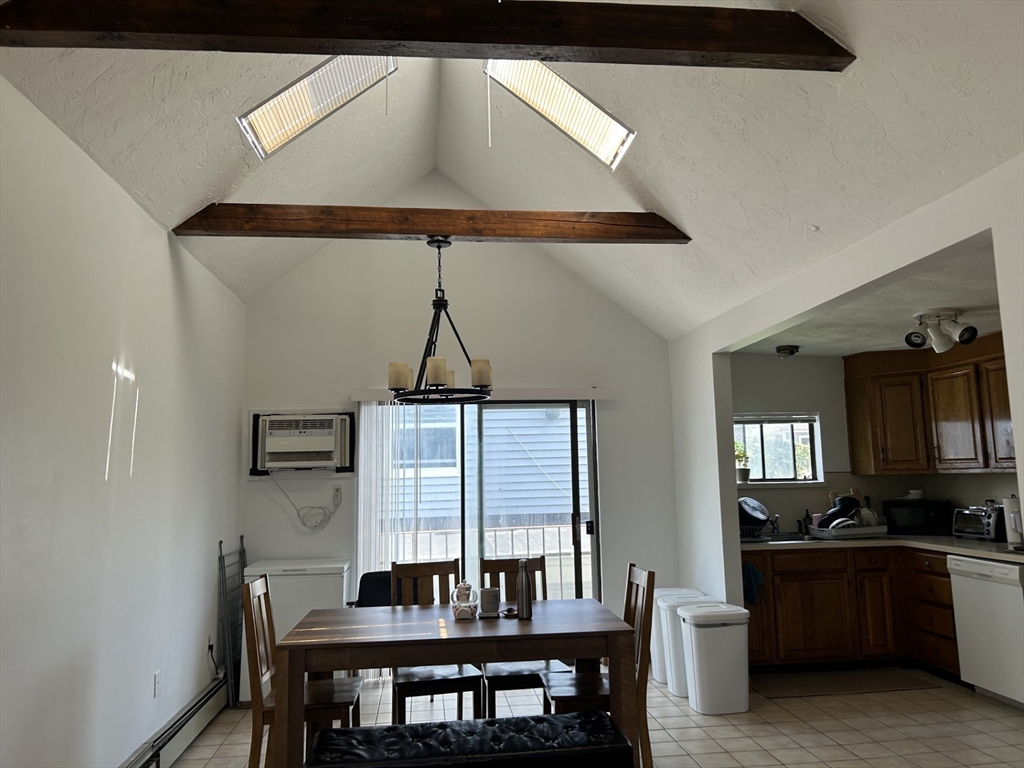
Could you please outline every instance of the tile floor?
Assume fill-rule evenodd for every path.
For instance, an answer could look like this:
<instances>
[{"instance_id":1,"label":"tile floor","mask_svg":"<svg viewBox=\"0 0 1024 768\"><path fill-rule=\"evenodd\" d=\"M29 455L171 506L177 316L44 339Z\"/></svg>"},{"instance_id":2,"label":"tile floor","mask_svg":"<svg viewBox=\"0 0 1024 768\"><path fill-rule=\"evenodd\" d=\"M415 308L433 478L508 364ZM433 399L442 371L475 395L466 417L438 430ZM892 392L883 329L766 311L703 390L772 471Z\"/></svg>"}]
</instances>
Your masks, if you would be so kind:
<instances>
[{"instance_id":1,"label":"tile floor","mask_svg":"<svg viewBox=\"0 0 1024 768\"><path fill-rule=\"evenodd\" d=\"M792 768L958 768L962 766L990 768L1024 768L1024 713L934 677L938 688L896 692L768 700L752 693L750 712L735 715L701 716L688 707L686 699L673 698L661 684L650 683L648 709L653 754L658 768L754 768L783 765ZM246 766L252 714L247 710L224 710L174 763L174 768L239 768ZM368 681L362 693L362 723L391 723L390 688ZM454 695L437 698L433 705L426 699L412 700L410 720L450 720L456 717ZM540 713L539 693L518 691L498 696L499 715Z\"/></svg>"}]
</instances>

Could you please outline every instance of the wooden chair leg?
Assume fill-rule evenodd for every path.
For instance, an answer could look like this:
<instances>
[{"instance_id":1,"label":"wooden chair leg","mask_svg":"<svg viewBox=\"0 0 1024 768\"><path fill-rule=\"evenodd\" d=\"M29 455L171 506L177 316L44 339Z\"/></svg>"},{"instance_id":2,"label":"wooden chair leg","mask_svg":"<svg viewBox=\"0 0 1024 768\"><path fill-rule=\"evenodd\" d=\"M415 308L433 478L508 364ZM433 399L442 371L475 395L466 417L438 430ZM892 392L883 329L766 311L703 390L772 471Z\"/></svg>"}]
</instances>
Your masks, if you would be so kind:
<instances>
[{"instance_id":1,"label":"wooden chair leg","mask_svg":"<svg viewBox=\"0 0 1024 768\"><path fill-rule=\"evenodd\" d=\"M484 697L483 695L484 683L482 679L481 682L473 692L472 694L473 704L473 715L474 719L480 719L484 717L483 707L484 705Z\"/></svg>"},{"instance_id":2,"label":"wooden chair leg","mask_svg":"<svg viewBox=\"0 0 1024 768\"><path fill-rule=\"evenodd\" d=\"M638 717L640 748L642 761L642 765L653 767L654 763L653 758L647 719L646 716Z\"/></svg>"},{"instance_id":3,"label":"wooden chair leg","mask_svg":"<svg viewBox=\"0 0 1024 768\"><path fill-rule=\"evenodd\" d=\"M546 690L542 698L542 714L551 714L551 702L548 696Z\"/></svg>"},{"instance_id":4,"label":"wooden chair leg","mask_svg":"<svg viewBox=\"0 0 1024 768\"><path fill-rule=\"evenodd\" d=\"M273 724L271 724L268 729L267 748L267 754L274 754L275 730ZM250 765L250 768L259 768L259 762L257 761L256 765Z\"/></svg>"},{"instance_id":5,"label":"wooden chair leg","mask_svg":"<svg viewBox=\"0 0 1024 768\"><path fill-rule=\"evenodd\" d=\"M318 729L316 723L310 721L306 723L305 734L305 748L304 753L307 761L310 755L314 737L314 735Z\"/></svg>"},{"instance_id":6,"label":"wooden chair leg","mask_svg":"<svg viewBox=\"0 0 1024 768\"><path fill-rule=\"evenodd\" d=\"M339 719L340 727L342 728L346 728L350 727L350 708L343 708ZM333 721L331 726L333 728Z\"/></svg>"},{"instance_id":7,"label":"wooden chair leg","mask_svg":"<svg viewBox=\"0 0 1024 768\"><path fill-rule=\"evenodd\" d=\"M261 717L257 723L257 718L254 717L252 723L252 733L249 760L249 768L260 768L260 760L264 725Z\"/></svg>"},{"instance_id":8,"label":"wooden chair leg","mask_svg":"<svg viewBox=\"0 0 1024 768\"><path fill-rule=\"evenodd\" d=\"M485 682L487 707L486 717L493 718L497 717L496 710L496 691L494 690L492 685L487 685Z\"/></svg>"},{"instance_id":9,"label":"wooden chair leg","mask_svg":"<svg viewBox=\"0 0 1024 768\"><path fill-rule=\"evenodd\" d=\"M361 725L360 718L360 701L357 696L351 708L351 719L353 727L358 727Z\"/></svg>"},{"instance_id":10,"label":"wooden chair leg","mask_svg":"<svg viewBox=\"0 0 1024 768\"><path fill-rule=\"evenodd\" d=\"M463 703L463 692L459 691L457 694L457 720L464 720Z\"/></svg>"},{"instance_id":11,"label":"wooden chair leg","mask_svg":"<svg viewBox=\"0 0 1024 768\"><path fill-rule=\"evenodd\" d=\"M400 692L399 688L395 686L392 700L392 720L393 724L406 724L406 700L404 694Z\"/></svg>"}]
</instances>

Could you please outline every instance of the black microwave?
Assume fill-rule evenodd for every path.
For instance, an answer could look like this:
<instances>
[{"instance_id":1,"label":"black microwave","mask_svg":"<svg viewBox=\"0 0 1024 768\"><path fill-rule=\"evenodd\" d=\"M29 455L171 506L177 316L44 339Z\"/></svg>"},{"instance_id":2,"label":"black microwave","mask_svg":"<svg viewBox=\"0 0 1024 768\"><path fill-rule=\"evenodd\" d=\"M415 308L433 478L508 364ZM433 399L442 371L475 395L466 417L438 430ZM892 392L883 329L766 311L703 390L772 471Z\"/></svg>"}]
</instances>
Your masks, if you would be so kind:
<instances>
[{"instance_id":1,"label":"black microwave","mask_svg":"<svg viewBox=\"0 0 1024 768\"><path fill-rule=\"evenodd\" d=\"M953 523L954 509L952 503L947 500L897 498L882 501L883 515L886 519L888 534L917 535L936 535L951 536L953 532Z\"/></svg>"}]
</instances>

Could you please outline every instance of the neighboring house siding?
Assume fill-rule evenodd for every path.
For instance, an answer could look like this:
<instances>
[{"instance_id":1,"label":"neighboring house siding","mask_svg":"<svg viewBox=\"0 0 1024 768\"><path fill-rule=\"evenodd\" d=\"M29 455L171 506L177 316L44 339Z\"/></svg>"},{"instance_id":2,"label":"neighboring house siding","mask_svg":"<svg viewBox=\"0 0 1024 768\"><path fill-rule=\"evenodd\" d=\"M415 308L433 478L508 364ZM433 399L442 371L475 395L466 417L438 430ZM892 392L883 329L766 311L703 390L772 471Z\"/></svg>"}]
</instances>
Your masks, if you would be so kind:
<instances>
[{"instance_id":1,"label":"neighboring house siding","mask_svg":"<svg viewBox=\"0 0 1024 768\"><path fill-rule=\"evenodd\" d=\"M513 409L484 409L484 503L485 525L489 527L566 524L572 511L572 477L569 408L553 406L549 408ZM448 527L450 518L460 516L460 483L458 466L446 470L429 469L419 481L419 505L416 504L416 483L412 478L400 481L409 523L418 513L420 530L442 530ZM476 466L471 454L467 475L467 507L476 508ZM580 459L582 501L585 511L589 504L588 499L586 455L584 450ZM467 451L472 454L470 443L475 441L475 409L467 409L467 418L473 418L467 438ZM450 471L450 475L432 477L432 473ZM581 435L584 428L580 418Z\"/></svg>"}]
</instances>

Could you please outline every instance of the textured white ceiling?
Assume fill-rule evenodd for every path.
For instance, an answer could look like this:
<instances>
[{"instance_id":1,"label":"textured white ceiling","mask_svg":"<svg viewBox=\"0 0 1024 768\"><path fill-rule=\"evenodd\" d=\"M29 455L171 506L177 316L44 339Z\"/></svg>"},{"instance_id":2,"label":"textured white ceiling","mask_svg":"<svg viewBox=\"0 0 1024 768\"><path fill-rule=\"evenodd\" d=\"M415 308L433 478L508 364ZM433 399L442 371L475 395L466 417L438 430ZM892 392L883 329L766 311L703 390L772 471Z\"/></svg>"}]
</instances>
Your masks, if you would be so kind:
<instances>
[{"instance_id":1,"label":"textured white ceiling","mask_svg":"<svg viewBox=\"0 0 1024 768\"><path fill-rule=\"evenodd\" d=\"M945 258L935 265L930 258L917 272L810 320L744 348L742 352L773 353L777 345L798 344L801 355L840 356L861 352L904 348L903 337L914 324L914 315L927 309L948 307L965 310L961 320L978 328L981 334L1001 329L991 237L976 237L963 243L959 253Z\"/></svg>"},{"instance_id":2,"label":"textured white ceiling","mask_svg":"<svg viewBox=\"0 0 1024 768\"><path fill-rule=\"evenodd\" d=\"M614 174L497 86L493 92L493 148L486 147L486 84L480 61L401 60L390 90L390 116L383 116L383 89L377 87L261 165L239 134L234 118L318 62L311 57L228 54L3 49L0 70L167 228L212 201L293 202L380 205L434 167L491 207L566 210L649 209L665 215L695 239L687 246L548 246L547 252L668 339L744 301L1024 151L1024 96L1022 92L1024 4L1017 0L881 1L800 0L789 4L855 52L859 59L843 74L745 70L558 64L553 68L638 131L638 138ZM187 247L240 297L247 300L323 245L321 241L188 238ZM782 8L769 0L716 0L708 5Z\"/></svg>"},{"instance_id":3,"label":"textured white ceiling","mask_svg":"<svg viewBox=\"0 0 1024 768\"><path fill-rule=\"evenodd\" d=\"M403 58L387 86L374 88L263 163L243 138L235 118L322 62L324 57L70 49L4 49L0 50L0 71L138 201L161 224L169 229L211 202L280 202L319 204L380 205L434 168L439 90L439 61ZM246 301L325 245L327 241L305 239L183 238L184 245L239 297Z\"/></svg>"}]
</instances>

